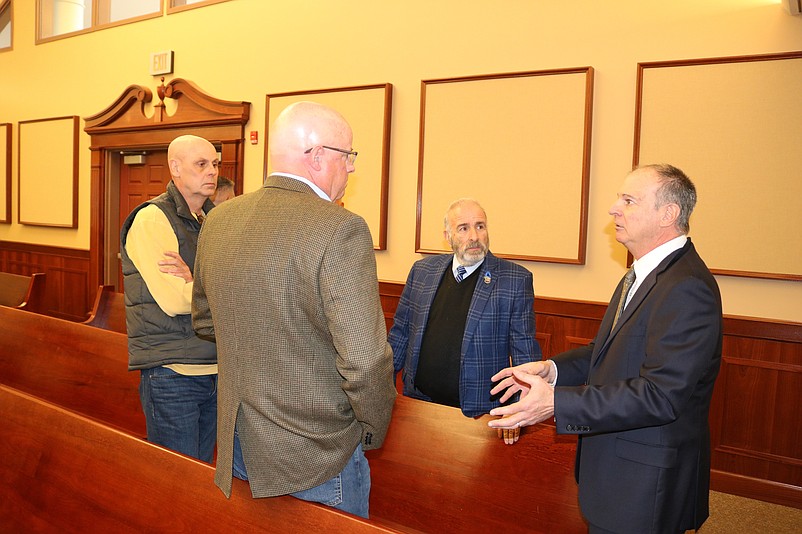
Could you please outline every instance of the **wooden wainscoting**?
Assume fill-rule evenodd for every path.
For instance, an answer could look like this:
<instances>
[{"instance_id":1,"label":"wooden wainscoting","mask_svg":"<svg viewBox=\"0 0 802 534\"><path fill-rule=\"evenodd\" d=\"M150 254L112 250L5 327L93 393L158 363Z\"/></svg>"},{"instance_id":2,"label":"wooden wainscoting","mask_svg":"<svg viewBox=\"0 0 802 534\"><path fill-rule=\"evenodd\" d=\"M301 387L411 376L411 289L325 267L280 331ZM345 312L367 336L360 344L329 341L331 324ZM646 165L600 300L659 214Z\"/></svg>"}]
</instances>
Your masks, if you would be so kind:
<instances>
[{"instance_id":1,"label":"wooden wainscoting","mask_svg":"<svg viewBox=\"0 0 802 534\"><path fill-rule=\"evenodd\" d=\"M82 321L86 319L97 288L88 289L89 251L5 241L0 241L0 271L27 276L39 272L46 273L45 305L40 313L72 321Z\"/></svg>"},{"instance_id":2,"label":"wooden wainscoting","mask_svg":"<svg viewBox=\"0 0 802 534\"><path fill-rule=\"evenodd\" d=\"M721 371L716 383L711 409L713 486L721 491L802 508L802 432L799 420L802 403L802 325L750 318L726 316L725 321Z\"/></svg>"},{"instance_id":3,"label":"wooden wainscoting","mask_svg":"<svg viewBox=\"0 0 802 534\"><path fill-rule=\"evenodd\" d=\"M721 371L715 387L710 416L712 440L712 489L802 509L802 430L798 420L802 401L802 324L725 315L723 349ZM536 317L537 337L546 358L592 341L608 304L536 297L534 306ZM403 283L380 282L380 295L388 329L392 326L393 316L403 288Z\"/></svg>"}]
</instances>

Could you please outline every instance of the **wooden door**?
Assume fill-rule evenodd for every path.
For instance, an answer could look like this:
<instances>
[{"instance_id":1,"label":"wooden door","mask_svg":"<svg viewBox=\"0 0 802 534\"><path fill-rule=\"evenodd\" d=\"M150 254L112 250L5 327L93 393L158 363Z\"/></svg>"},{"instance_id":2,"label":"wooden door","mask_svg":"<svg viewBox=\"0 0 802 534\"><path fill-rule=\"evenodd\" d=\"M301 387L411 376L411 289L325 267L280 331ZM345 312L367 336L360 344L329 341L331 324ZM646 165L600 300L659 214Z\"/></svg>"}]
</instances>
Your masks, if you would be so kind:
<instances>
[{"instance_id":1,"label":"wooden door","mask_svg":"<svg viewBox=\"0 0 802 534\"><path fill-rule=\"evenodd\" d=\"M132 210L142 203L159 195L166 190L167 185L171 179L168 164L166 150L148 152L144 157L146 161L142 164L126 164L122 157L120 165L119 210L119 218L117 230L119 236L119 229ZM121 262L118 258L118 279L117 290L123 292L123 277L121 267Z\"/></svg>"}]
</instances>

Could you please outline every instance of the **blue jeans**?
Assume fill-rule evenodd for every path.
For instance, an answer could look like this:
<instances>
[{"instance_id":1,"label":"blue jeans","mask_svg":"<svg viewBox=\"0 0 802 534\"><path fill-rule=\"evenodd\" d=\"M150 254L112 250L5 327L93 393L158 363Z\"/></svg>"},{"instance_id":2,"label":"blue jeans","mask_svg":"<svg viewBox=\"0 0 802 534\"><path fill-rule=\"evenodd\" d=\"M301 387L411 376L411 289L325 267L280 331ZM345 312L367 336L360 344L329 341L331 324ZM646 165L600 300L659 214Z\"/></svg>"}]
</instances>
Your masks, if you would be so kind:
<instances>
[{"instance_id":1,"label":"blue jeans","mask_svg":"<svg viewBox=\"0 0 802 534\"><path fill-rule=\"evenodd\" d=\"M142 370L139 389L141 404L145 413L148 441L211 464L212 464L216 440L217 422L217 375L188 376L179 374L165 367L157 367L149 369Z\"/></svg>"},{"instance_id":2,"label":"blue jeans","mask_svg":"<svg viewBox=\"0 0 802 534\"><path fill-rule=\"evenodd\" d=\"M368 519L370 486L371 482L369 465L360 443L343 469L339 474L318 486L290 494L298 499L320 503ZM248 480L246 469L237 432L235 430L234 443L234 453L232 471L233 475L242 480Z\"/></svg>"}]
</instances>

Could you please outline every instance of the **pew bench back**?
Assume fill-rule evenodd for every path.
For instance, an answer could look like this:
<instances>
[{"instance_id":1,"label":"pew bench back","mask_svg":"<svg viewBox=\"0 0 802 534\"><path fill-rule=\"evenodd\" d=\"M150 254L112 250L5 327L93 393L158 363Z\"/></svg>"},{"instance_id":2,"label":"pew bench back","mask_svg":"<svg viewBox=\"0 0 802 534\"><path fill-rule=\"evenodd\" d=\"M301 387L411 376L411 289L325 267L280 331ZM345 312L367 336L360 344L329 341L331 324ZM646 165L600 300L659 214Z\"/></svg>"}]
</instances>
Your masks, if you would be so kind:
<instances>
[{"instance_id":1,"label":"pew bench back","mask_svg":"<svg viewBox=\"0 0 802 534\"><path fill-rule=\"evenodd\" d=\"M390 525L427 532L500 532L505 533L558 532L562 534L586 533L587 529L578 507L577 487L573 477L576 437L556 435L553 426L540 424L525 428L517 444L507 446L487 424L490 415L476 419L465 417L459 409L399 396L396 400L389 431L381 449L367 451L372 476L370 510L371 517Z\"/></svg>"},{"instance_id":2,"label":"pew bench back","mask_svg":"<svg viewBox=\"0 0 802 534\"><path fill-rule=\"evenodd\" d=\"M44 312L44 306L46 277L45 273L35 273L29 276L0 272L0 305L40 313Z\"/></svg>"},{"instance_id":3,"label":"pew bench back","mask_svg":"<svg viewBox=\"0 0 802 534\"><path fill-rule=\"evenodd\" d=\"M0 307L0 369L0 383L25 392L140 437L146 437L145 421L138 395L139 373L127 371L127 336L122 334L39 314L34 314L10 308Z\"/></svg>"},{"instance_id":4,"label":"pew bench back","mask_svg":"<svg viewBox=\"0 0 802 534\"><path fill-rule=\"evenodd\" d=\"M127 333L124 294L116 292L114 286L106 285L99 286L97 294L88 318L83 323L95 327L125 334Z\"/></svg>"},{"instance_id":5,"label":"pew bench back","mask_svg":"<svg viewBox=\"0 0 802 534\"><path fill-rule=\"evenodd\" d=\"M148 443L16 390L0 385L0 480L0 524L6 532L46 532L61 533L107 532L124 533L157 532L315 532L390 533L396 531L322 505L301 501L288 496L269 499L253 499L245 482L235 479L231 498L227 499L215 485L213 467Z\"/></svg>"}]
</instances>

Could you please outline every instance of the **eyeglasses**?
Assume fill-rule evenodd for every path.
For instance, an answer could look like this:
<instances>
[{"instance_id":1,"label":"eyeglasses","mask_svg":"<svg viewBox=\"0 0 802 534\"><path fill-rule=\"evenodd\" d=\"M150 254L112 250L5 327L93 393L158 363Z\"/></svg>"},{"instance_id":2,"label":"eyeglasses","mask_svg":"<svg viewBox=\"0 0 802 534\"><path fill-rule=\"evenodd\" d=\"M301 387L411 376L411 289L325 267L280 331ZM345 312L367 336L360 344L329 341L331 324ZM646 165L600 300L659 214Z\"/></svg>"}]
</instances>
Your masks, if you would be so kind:
<instances>
[{"instance_id":1,"label":"eyeglasses","mask_svg":"<svg viewBox=\"0 0 802 534\"><path fill-rule=\"evenodd\" d=\"M327 146L323 145L319 145L323 148L339 152L346 155L347 162L351 165L354 165L358 152L351 150L351 151L334 147ZM313 147L304 151L304 154L308 154L315 148Z\"/></svg>"}]
</instances>

